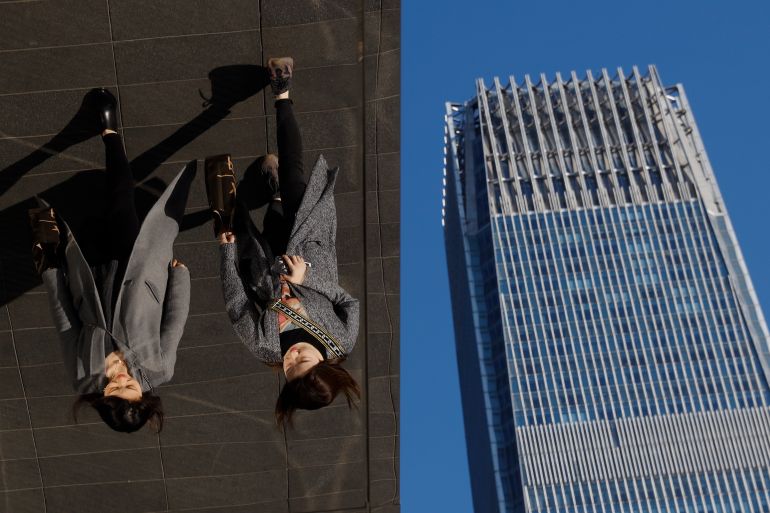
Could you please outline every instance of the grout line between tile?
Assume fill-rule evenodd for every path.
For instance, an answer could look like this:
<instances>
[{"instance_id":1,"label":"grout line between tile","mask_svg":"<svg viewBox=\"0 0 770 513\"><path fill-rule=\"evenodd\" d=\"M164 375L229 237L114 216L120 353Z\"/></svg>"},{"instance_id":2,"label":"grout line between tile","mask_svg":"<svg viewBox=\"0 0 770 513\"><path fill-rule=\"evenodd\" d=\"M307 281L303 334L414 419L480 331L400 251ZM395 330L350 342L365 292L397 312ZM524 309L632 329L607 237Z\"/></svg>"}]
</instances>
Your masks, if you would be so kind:
<instances>
[{"instance_id":1,"label":"grout line between tile","mask_svg":"<svg viewBox=\"0 0 770 513\"><path fill-rule=\"evenodd\" d=\"M180 247L200 245L211 245L218 244L218 242L215 238L210 240L194 241L179 242L175 242L174 245L175 248ZM201 206L189 207L192 209L201 209L209 205L199 205Z\"/></svg>"},{"instance_id":2,"label":"grout line between tile","mask_svg":"<svg viewBox=\"0 0 770 513\"><path fill-rule=\"evenodd\" d=\"M367 442L365 447L366 461L365 469L366 475L366 485L365 489L367 510L371 500L371 475L369 462L370 456L370 446L368 439L371 433L371 420L369 380L367 378L363 384L364 393L365 427ZM367 183L367 174L369 170L366 165L366 157L369 151L367 132L367 79L366 66L362 66L361 94L364 101L364 106L361 110L362 130L362 141L363 155L362 159L364 164L363 183ZM364 313L362 322L365 339L368 342L369 329L367 312L369 308L368 299L370 286L367 277L368 243L364 247L364 269L363 273L364 295L362 309ZM368 240L369 230L369 225L366 221L366 213L368 209L369 196L366 192L364 184L362 198L364 217L363 230L364 240ZM367 41L365 1L361 1L361 41ZM365 375L368 375L369 347L367 343L364 347L364 363ZM373 124L375 131L375 154L376 152L376 110ZM358 50L361 52L360 59L362 63L365 57L362 52L366 49L362 47ZM379 59L375 67L375 91L377 79L376 71L379 66ZM378 49L381 44L378 40ZM377 163L375 158L375 171ZM380 26L382 22L380 14Z\"/></svg>"},{"instance_id":3,"label":"grout line between tile","mask_svg":"<svg viewBox=\"0 0 770 513\"><path fill-rule=\"evenodd\" d=\"M16 96L48 93L57 92L80 91L87 91L95 87L101 86L105 86L105 84L100 84L97 86L92 86L69 88L38 90L16 92L6 93L0 93L0 98L5 97L12 96ZM115 84L106 84L109 86L115 86Z\"/></svg>"},{"instance_id":4,"label":"grout line between tile","mask_svg":"<svg viewBox=\"0 0 770 513\"><path fill-rule=\"evenodd\" d=\"M223 315L227 313L224 311L218 311L216 312L209 312L203 313L189 314L188 317L202 317L206 316Z\"/></svg>"},{"instance_id":5,"label":"grout line between tile","mask_svg":"<svg viewBox=\"0 0 770 513\"><path fill-rule=\"evenodd\" d=\"M164 384L160 389L163 390L170 389L174 387L196 384L216 383L230 379L243 377L254 376L264 374L272 371L268 369L260 372L253 372L244 374L232 375L221 378L217 378L208 380L192 381L181 383L176 383Z\"/></svg>"},{"instance_id":6,"label":"grout line between tile","mask_svg":"<svg viewBox=\"0 0 770 513\"><path fill-rule=\"evenodd\" d=\"M42 1L40 0L6 0L1 4L10 4L29 3L34 3Z\"/></svg>"},{"instance_id":7,"label":"grout line between tile","mask_svg":"<svg viewBox=\"0 0 770 513\"><path fill-rule=\"evenodd\" d=\"M217 510L223 510L233 508L237 508L245 506L251 506L270 503L274 502L278 502L278 499L271 499L269 500L255 502L234 504L223 506L216 506ZM172 511L179 512L192 512L204 510L209 511L212 509L208 506L203 507L185 508L176 508ZM148 512L149 513L165 513L169 510L162 511L158 511Z\"/></svg>"},{"instance_id":8,"label":"grout line between tile","mask_svg":"<svg viewBox=\"0 0 770 513\"><path fill-rule=\"evenodd\" d=\"M389 100L400 97L400 94L393 94L395 95L390 95L382 97L376 97L366 100L366 103L370 103L375 104L378 102ZM392 152L387 152L390 153L394 153ZM377 154L377 152L374 153Z\"/></svg>"},{"instance_id":9,"label":"grout line between tile","mask_svg":"<svg viewBox=\"0 0 770 513\"><path fill-rule=\"evenodd\" d=\"M166 508L167 509L171 508L170 507L166 477L165 469L163 461L163 448L160 437L160 433L156 431L156 440L158 451L158 456L161 469L161 475L163 482L164 496Z\"/></svg>"},{"instance_id":10,"label":"grout line between tile","mask_svg":"<svg viewBox=\"0 0 770 513\"><path fill-rule=\"evenodd\" d=\"M164 447L169 448L197 447L205 446L228 445L236 445L259 444L277 444L281 442L278 440L256 440L252 441L245 441L223 442L218 441L216 442L187 443L188 444L164 444Z\"/></svg>"},{"instance_id":11,"label":"grout line between tile","mask_svg":"<svg viewBox=\"0 0 770 513\"><path fill-rule=\"evenodd\" d=\"M173 123L165 123L142 125L135 125L125 126L121 125L124 131L129 130L138 130L150 128L175 127L185 126L188 122L175 122ZM250 116L230 117L226 117L216 124L238 121L258 120L264 117L264 115L259 116Z\"/></svg>"},{"instance_id":12,"label":"grout line between tile","mask_svg":"<svg viewBox=\"0 0 770 513\"><path fill-rule=\"evenodd\" d=\"M18 333L19 332L31 331L38 330L51 329L55 327L53 326L38 326L40 327L35 327L17 328L13 331ZM25 293L25 295L27 294L31 294L29 293Z\"/></svg>"},{"instance_id":13,"label":"grout line between tile","mask_svg":"<svg viewBox=\"0 0 770 513\"><path fill-rule=\"evenodd\" d=\"M327 109L303 110L296 110L295 113L297 116L301 116L307 114L330 113L334 113L342 111L352 111L361 108L361 105L353 105L351 106L339 107ZM264 117L273 118L275 117L275 114L265 114Z\"/></svg>"},{"instance_id":14,"label":"grout line between tile","mask_svg":"<svg viewBox=\"0 0 770 513\"><path fill-rule=\"evenodd\" d=\"M365 57L368 57L376 55L378 56L396 52L401 50L401 47L396 47L398 48L394 48L380 52L374 52L370 54L365 55Z\"/></svg>"},{"instance_id":15,"label":"grout line between tile","mask_svg":"<svg viewBox=\"0 0 770 513\"><path fill-rule=\"evenodd\" d=\"M388 359L387 374L392 375L394 336L393 330L394 325L389 303L386 295L385 308L388 324L389 337L388 348ZM375 83L377 85L380 71L380 56L387 52L382 52L383 11L380 7L378 34L378 43L375 70ZM378 223L382 218L380 207L381 203L380 196L381 192L379 169L379 159L375 159L374 167L376 188L375 192ZM375 154L379 149L379 135L377 117L378 101L393 98L401 94L380 98L374 102L374 136ZM396 408L393 390L393 379L388 379L388 386L392 414L396 417ZM384 262L382 257L379 261L379 268L384 289L386 281L385 277ZM395 462L398 454L394 443L393 454L393 476L396 481L398 475ZM383 256L382 251L383 245L382 232L378 227L379 248L380 246L379 257ZM398 483L397 481L391 503L395 504L398 493ZM396 422L394 435L398 436L400 426ZM380 413L371 410L370 413Z\"/></svg>"},{"instance_id":16,"label":"grout line between tile","mask_svg":"<svg viewBox=\"0 0 770 513\"><path fill-rule=\"evenodd\" d=\"M70 487L78 487L93 486L97 485L102 486L102 485L136 483L146 483L162 481L161 479L130 479L132 480L120 481L112 481L93 483L78 483L72 484L50 485L46 486L45 489L52 489Z\"/></svg>"},{"instance_id":17,"label":"grout line between tile","mask_svg":"<svg viewBox=\"0 0 770 513\"><path fill-rule=\"evenodd\" d=\"M396 434L392 434L390 435L373 435L369 436L369 439L382 439L391 438L395 440L399 436Z\"/></svg>"},{"instance_id":18,"label":"grout line between tile","mask_svg":"<svg viewBox=\"0 0 770 513\"><path fill-rule=\"evenodd\" d=\"M295 67L295 71L312 70L326 69L336 67L343 67L345 66L356 67L360 65L360 63L356 61L357 62L344 62L314 66L300 67Z\"/></svg>"},{"instance_id":19,"label":"grout line between tile","mask_svg":"<svg viewBox=\"0 0 770 513\"><path fill-rule=\"evenodd\" d=\"M301 470L306 469L321 468L340 465L351 465L359 463L366 463L367 459L358 459L347 461L336 461L332 463L327 463L312 465L290 466L289 469L292 470ZM307 440L315 442L317 440Z\"/></svg>"},{"instance_id":20,"label":"grout line between tile","mask_svg":"<svg viewBox=\"0 0 770 513\"><path fill-rule=\"evenodd\" d=\"M102 41L100 42L76 43L77 44L59 45L47 46L30 48L26 48L8 49L0 50L0 55L4 54L28 52L33 52L39 50L67 49L72 48L76 48L90 46L100 46L110 44L110 41Z\"/></svg>"},{"instance_id":21,"label":"grout line between tile","mask_svg":"<svg viewBox=\"0 0 770 513\"><path fill-rule=\"evenodd\" d=\"M219 276L220 275L215 275L217 276L199 277L193 277L192 276L191 281L203 281L208 280L210 281L215 279L216 277L218 280Z\"/></svg>"},{"instance_id":22,"label":"grout line between tile","mask_svg":"<svg viewBox=\"0 0 770 513\"><path fill-rule=\"evenodd\" d=\"M198 37L203 37L219 35L236 34L258 32L258 29L240 29L242 30L222 31L187 34L166 35L137 38L113 40L114 43L120 45L126 43L160 40L175 39Z\"/></svg>"},{"instance_id":23,"label":"grout line between tile","mask_svg":"<svg viewBox=\"0 0 770 513\"><path fill-rule=\"evenodd\" d=\"M205 348L218 347L222 348L228 346L235 345L239 345L243 343L239 341L231 342L221 344L213 344L193 346L184 347L184 346L178 348L178 351L188 351L192 350Z\"/></svg>"},{"instance_id":24,"label":"grout line between tile","mask_svg":"<svg viewBox=\"0 0 770 513\"><path fill-rule=\"evenodd\" d=\"M41 367L50 366L57 366L62 364L64 362L60 361L56 361L52 362L47 362L35 364L19 365L19 369L25 369Z\"/></svg>"},{"instance_id":25,"label":"grout line between tile","mask_svg":"<svg viewBox=\"0 0 770 513\"><path fill-rule=\"evenodd\" d=\"M56 171L48 172L42 172L28 173L21 177L21 180L25 180L35 179L36 177L58 175L74 174L82 172L98 170L97 165L87 168L83 168L71 170Z\"/></svg>"},{"instance_id":26,"label":"grout line between tile","mask_svg":"<svg viewBox=\"0 0 770 513\"><path fill-rule=\"evenodd\" d=\"M336 492L331 492L316 494L291 497L289 499L299 499L321 497L331 496L360 491L366 491L368 488L350 488L352 489L343 490ZM335 512L340 511L335 508L330 510L314 510L314 513Z\"/></svg>"},{"instance_id":27,"label":"grout line between tile","mask_svg":"<svg viewBox=\"0 0 770 513\"><path fill-rule=\"evenodd\" d=\"M375 376L367 377L370 381L381 380L387 379L400 378L400 374L386 374L384 375L379 375Z\"/></svg>"},{"instance_id":28,"label":"grout line between tile","mask_svg":"<svg viewBox=\"0 0 770 513\"><path fill-rule=\"evenodd\" d=\"M43 487L42 486L40 487L28 487L24 488L8 489L2 490L1 489L0 494L5 493L11 493L24 491L33 490L39 490L43 491ZM45 501L44 495L43 493L43 497Z\"/></svg>"},{"instance_id":29,"label":"grout line between tile","mask_svg":"<svg viewBox=\"0 0 770 513\"><path fill-rule=\"evenodd\" d=\"M264 30L269 31L273 30L288 29L307 26L324 24L332 22L343 21L357 20L359 16L350 16L346 17L323 20L319 20L315 21L296 24L270 26L264 27ZM260 30L263 30L262 22L262 18L260 16ZM260 9L261 11L261 4Z\"/></svg>"},{"instance_id":30,"label":"grout line between tile","mask_svg":"<svg viewBox=\"0 0 770 513\"><path fill-rule=\"evenodd\" d=\"M46 456L40 456L39 459L44 460L50 460L78 456L85 456L99 454L121 453L130 452L148 451L157 449L157 447L151 446L145 447L134 447L119 449L96 451L90 451L74 453L57 454ZM8 460L0 460L1 461L10 461Z\"/></svg>"},{"instance_id":31,"label":"grout line between tile","mask_svg":"<svg viewBox=\"0 0 770 513\"><path fill-rule=\"evenodd\" d=\"M117 87L117 84L105 84L101 83L87 86L83 86L71 88L60 88L36 90L19 91L13 92L0 93L0 97L39 94L58 92L78 91L81 90L86 91L98 87ZM141 82L124 83L120 85L127 88L135 86L139 86L180 82L189 81L197 81L208 80L208 77L203 76L195 78L175 79ZM296 68L296 71L324 69L347 66L358 66L359 63L356 62L352 63L340 63L309 67L304 67Z\"/></svg>"}]
</instances>

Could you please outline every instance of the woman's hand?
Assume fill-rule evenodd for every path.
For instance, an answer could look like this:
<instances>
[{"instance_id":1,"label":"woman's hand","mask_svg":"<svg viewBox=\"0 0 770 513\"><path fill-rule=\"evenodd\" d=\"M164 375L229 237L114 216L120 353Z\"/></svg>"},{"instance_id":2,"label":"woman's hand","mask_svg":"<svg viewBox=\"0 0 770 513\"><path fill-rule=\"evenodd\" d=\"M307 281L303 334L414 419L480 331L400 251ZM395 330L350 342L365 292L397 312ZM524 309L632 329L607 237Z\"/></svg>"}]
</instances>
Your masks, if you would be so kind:
<instances>
[{"instance_id":1,"label":"woman's hand","mask_svg":"<svg viewBox=\"0 0 770 513\"><path fill-rule=\"evenodd\" d=\"M180 261L174 258L173 260L172 258L171 266L172 268L177 267L187 268L186 267L186 266Z\"/></svg>"},{"instance_id":2,"label":"woman's hand","mask_svg":"<svg viewBox=\"0 0 770 513\"><path fill-rule=\"evenodd\" d=\"M304 260L301 256L296 256L282 255L282 258L287 267L289 272L287 276L283 274L279 277L284 280L298 285L303 283L307 267Z\"/></svg>"},{"instance_id":3,"label":"woman's hand","mask_svg":"<svg viewBox=\"0 0 770 513\"><path fill-rule=\"evenodd\" d=\"M220 233L218 237L219 244L222 245L226 244L233 243L235 242L235 238L234 233L229 231L225 231L225 232Z\"/></svg>"}]
</instances>

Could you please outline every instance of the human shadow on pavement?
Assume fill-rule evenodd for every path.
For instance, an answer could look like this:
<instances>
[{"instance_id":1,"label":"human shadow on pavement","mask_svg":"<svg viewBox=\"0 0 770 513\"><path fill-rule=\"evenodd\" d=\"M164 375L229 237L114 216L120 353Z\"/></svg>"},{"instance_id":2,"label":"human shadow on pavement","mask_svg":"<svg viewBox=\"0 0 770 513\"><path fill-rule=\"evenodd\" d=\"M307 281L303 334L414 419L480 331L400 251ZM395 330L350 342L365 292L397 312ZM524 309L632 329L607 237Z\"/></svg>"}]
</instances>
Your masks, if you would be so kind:
<instances>
[{"instance_id":1,"label":"human shadow on pavement","mask_svg":"<svg viewBox=\"0 0 770 513\"><path fill-rule=\"evenodd\" d=\"M5 280L4 287L0 288L0 305L4 305L40 284L40 279L34 269L31 257L32 238L28 222L27 210L37 206L36 196L41 197L57 209L68 222L77 239L78 234L103 229L101 212L105 211L105 199L92 191L104 190L104 173L101 166L96 169L81 171L61 183L30 196L0 211L0 236L3 242L0 246L0 259ZM203 99L203 111L170 135L132 160L130 164L136 185L136 205L141 220L167 186L161 179L152 175L166 160L225 118L233 106L256 94L269 84L269 72L265 67L254 65L230 65L213 69L209 74L211 85L211 97ZM71 147L98 135L95 110L87 95L77 112L62 130L42 146L0 171L0 196L6 193L28 172ZM184 215L180 231L191 229L210 221L210 213L205 210ZM83 250L87 257L94 249L86 247Z\"/></svg>"}]
</instances>

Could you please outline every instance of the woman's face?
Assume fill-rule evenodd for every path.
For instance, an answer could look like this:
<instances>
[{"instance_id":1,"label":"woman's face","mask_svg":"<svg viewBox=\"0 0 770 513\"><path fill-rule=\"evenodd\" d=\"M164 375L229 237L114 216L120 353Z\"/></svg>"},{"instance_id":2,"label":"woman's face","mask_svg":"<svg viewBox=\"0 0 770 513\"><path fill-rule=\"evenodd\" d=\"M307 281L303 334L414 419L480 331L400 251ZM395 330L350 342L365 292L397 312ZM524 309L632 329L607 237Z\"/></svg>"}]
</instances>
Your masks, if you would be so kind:
<instances>
[{"instance_id":1,"label":"woman's face","mask_svg":"<svg viewBox=\"0 0 770 513\"><path fill-rule=\"evenodd\" d=\"M112 396L119 397L128 401L137 401L141 399L142 395L141 387L137 380L130 376L126 364L117 353L113 352L105 359L105 374L109 381L104 389L104 397Z\"/></svg>"},{"instance_id":2,"label":"woman's face","mask_svg":"<svg viewBox=\"0 0 770 513\"><path fill-rule=\"evenodd\" d=\"M290 347L284 356L283 361L283 368L287 381L291 381L304 376L314 367L323 360L323 356L320 351L310 344L305 342L298 342Z\"/></svg>"}]
</instances>

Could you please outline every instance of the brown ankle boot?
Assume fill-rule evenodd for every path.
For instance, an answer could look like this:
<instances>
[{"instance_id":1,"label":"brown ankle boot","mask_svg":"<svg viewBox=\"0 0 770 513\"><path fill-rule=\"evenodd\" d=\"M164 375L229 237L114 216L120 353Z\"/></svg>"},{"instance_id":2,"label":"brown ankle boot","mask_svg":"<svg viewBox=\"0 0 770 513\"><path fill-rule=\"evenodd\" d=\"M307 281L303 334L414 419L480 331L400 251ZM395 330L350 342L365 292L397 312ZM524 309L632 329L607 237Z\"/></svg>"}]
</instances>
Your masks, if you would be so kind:
<instances>
[{"instance_id":1,"label":"brown ankle boot","mask_svg":"<svg viewBox=\"0 0 770 513\"><path fill-rule=\"evenodd\" d=\"M279 58L269 58L267 67L269 68L271 88L274 95L277 96L289 90L291 86L291 79L292 79L294 63L293 58L289 57L283 57Z\"/></svg>"},{"instance_id":2,"label":"brown ankle boot","mask_svg":"<svg viewBox=\"0 0 770 513\"><path fill-rule=\"evenodd\" d=\"M205 176L207 196L214 220L214 231L216 236L223 232L232 231L235 212L236 186L236 180L233 170L233 164L229 154L209 156L205 160Z\"/></svg>"},{"instance_id":3,"label":"brown ankle boot","mask_svg":"<svg viewBox=\"0 0 770 513\"><path fill-rule=\"evenodd\" d=\"M36 208L28 210L29 220L33 235L33 262L38 273L41 274L48 269L58 267L58 262L57 249L59 245L60 237L60 231L55 216L53 208L47 207L42 208Z\"/></svg>"}]
</instances>

